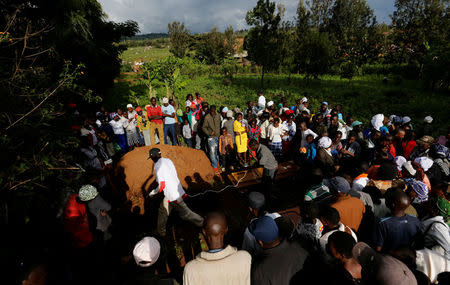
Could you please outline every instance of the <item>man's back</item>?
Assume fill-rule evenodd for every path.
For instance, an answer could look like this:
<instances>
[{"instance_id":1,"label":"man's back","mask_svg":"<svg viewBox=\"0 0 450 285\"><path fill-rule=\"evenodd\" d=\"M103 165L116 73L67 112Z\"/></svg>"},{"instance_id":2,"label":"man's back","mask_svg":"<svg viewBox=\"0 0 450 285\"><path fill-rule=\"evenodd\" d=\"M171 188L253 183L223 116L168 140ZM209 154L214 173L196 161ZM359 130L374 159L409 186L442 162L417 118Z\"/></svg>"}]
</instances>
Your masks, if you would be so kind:
<instances>
[{"instance_id":1,"label":"man's back","mask_svg":"<svg viewBox=\"0 0 450 285\"><path fill-rule=\"evenodd\" d=\"M365 212L365 205L360 199L347 195L339 197L338 201L331 205L334 208L339 212L341 222L356 231L357 231L360 225L363 215Z\"/></svg>"},{"instance_id":2,"label":"man's back","mask_svg":"<svg viewBox=\"0 0 450 285\"><path fill-rule=\"evenodd\" d=\"M409 215L405 215L402 217L390 217L382 219L379 223L376 234L376 238L375 242L376 246L381 246L383 251L388 251L396 248L401 245L409 245L412 239L417 233L420 229L421 223L417 218Z\"/></svg>"},{"instance_id":3,"label":"man's back","mask_svg":"<svg viewBox=\"0 0 450 285\"><path fill-rule=\"evenodd\" d=\"M212 284L216 285L223 284L246 284L246 285L250 284L250 277L251 257L249 253L241 250L239 251L234 247L228 246L220 251L215 253L207 252L202 252L193 260L186 264L184 269L183 280L183 285Z\"/></svg>"},{"instance_id":4,"label":"man's back","mask_svg":"<svg viewBox=\"0 0 450 285\"><path fill-rule=\"evenodd\" d=\"M264 249L263 253L256 257L252 265L252 284L256 284L260 285L265 284L275 284L280 285L289 284L293 275L302 269L308 254L297 242L291 242L283 241L277 246L270 249Z\"/></svg>"}]
</instances>

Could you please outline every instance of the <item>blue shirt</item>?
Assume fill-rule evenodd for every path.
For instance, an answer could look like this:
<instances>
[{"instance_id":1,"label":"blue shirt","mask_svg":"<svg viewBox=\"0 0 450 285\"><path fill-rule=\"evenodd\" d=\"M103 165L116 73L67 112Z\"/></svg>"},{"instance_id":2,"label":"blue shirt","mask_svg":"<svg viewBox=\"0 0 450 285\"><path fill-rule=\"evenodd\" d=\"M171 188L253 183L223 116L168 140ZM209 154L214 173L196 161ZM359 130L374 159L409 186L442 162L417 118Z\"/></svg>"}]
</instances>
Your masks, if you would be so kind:
<instances>
[{"instance_id":1,"label":"blue shirt","mask_svg":"<svg viewBox=\"0 0 450 285\"><path fill-rule=\"evenodd\" d=\"M175 113L175 110L173 106L169 104L168 106L161 106L162 113L164 114L171 115ZM169 117L165 117L164 122L166 124L175 124L177 119Z\"/></svg>"},{"instance_id":2,"label":"blue shirt","mask_svg":"<svg viewBox=\"0 0 450 285\"><path fill-rule=\"evenodd\" d=\"M382 246L382 251L386 252L399 246L404 245L409 245L413 237L417 234L421 227L421 223L419 219L413 216L407 215L401 217L388 217L381 220L378 225L377 230L375 234L375 246Z\"/></svg>"}]
</instances>

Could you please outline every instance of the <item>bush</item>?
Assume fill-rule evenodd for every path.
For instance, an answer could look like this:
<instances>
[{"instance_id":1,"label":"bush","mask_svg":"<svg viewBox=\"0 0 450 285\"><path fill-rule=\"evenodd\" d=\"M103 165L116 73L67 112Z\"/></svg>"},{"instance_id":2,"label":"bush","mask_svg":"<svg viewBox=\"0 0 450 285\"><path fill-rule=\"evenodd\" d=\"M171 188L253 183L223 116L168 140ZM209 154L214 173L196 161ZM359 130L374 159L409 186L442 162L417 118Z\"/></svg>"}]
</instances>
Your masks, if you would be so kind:
<instances>
[{"instance_id":1,"label":"bush","mask_svg":"<svg viewBox=\"0 0 450 285\"><path fill-rule=\"evenodd\" d=\"M354 62L349 60L350 61L343 62L340 66L340 74L341 78L346 78L350 80L354 77L357 71L357 67L355 63Z\"/></svg>"},{"instance_id":2,"label":"bush","mask_svg":"<svg viewBox=\"0 0 450 285\"><path fill-rule=\"evenodd\" d=\"M371 74L382 75L387 76L391 74L400 76L406 79L419 79L420 69L418 66L410 64L411 65L403 64L383 64L377 63L379 64L366 64L361 67L361 71L362 75L367 75Z\"/></svg>"},{"instance_id":3,"label":"bush","mask_svg":"<svg viewBox=\"0 0 450 285\"><path fill-rule=\"evenodd\" d=\"M121 65L120 71L121 73L126 72L132 72L133 70L132 66L130 65L132 64L126 63L125 63Z\"/></svg>"}]
</instances>

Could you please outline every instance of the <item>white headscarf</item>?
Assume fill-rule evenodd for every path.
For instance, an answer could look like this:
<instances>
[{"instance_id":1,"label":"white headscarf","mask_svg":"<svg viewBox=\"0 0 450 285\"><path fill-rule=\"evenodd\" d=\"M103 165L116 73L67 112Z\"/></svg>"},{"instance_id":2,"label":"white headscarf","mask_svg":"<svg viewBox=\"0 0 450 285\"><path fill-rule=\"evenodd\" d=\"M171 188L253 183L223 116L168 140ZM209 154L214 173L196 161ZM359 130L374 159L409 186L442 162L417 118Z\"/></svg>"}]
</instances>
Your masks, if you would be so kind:
<instances>
[{"instance_id":1,"label":"white headscarf","mask_svg":"<svg viewBox=\"0 0 450 285\"><path fill-rule=\"evenodd\" d=\"M400 172L402 170L402 166L408 161L402 156L398 156L394 158L394 160L397 166L397 168Z\"/></svg>"},{"instance_id":2,"label":"white headscarf","mask_svg":"<svg viewBox=\"0 0 450 285\"><path fill-rule=\"evenodd\" d=\"M405 116L402 118L403 124L407 124L407 123L411 122L411 118L409 116Z\"/></svg>"},{"instance_id":3,"label":"white headscarf","mask_svg":"<svg viewBox=\"0 0 450 285\"><path fill-rule=\"evenodd\" d=\"M264 108L266 105L266 99L262 94L260 97L259 95L258 102L258 106L262 108Z\"/></svg>"},{"instance_id":4,"label":"white headscarf","mask_svg":"<svg viewBox=\"0 0 450 285\"><path fill-rule=\"evenodd\" d=\"M371 120L371 123L375 130L380 131L380 129L383 125L384 115L382 114L378 114L374 116L373 116Z\"/></svg>"},{"instance_id":5,"label":"white headscarf","mask_svg":"<svg viewBox=\"0 0 450 285\"><path fill-rule=\"evenodd\" d=\"M404 163L403 167L413 176L416 175L417 171L413 168L411 161L406 161L408 162Z\"/></svg>"},{"instance_id":6,"label":"white headscarf","mask_svg":"<svg viewBox=\"0 0 450 285\"><path fill-rule=\"evenodd\" d=\"M330 147L332 143L332 140L328 137L323 137L319 139L318 143L318 147L321 148L326 149Z\"/></svg>"},{"instance_id":7,"label":"white headscarf","mask_svg":"<svg viewBox=\"0 0 450 285\"><path fill-rule=\"evenodd\" d=\"M432 123L433 119L431 116L427 116L424 118L424 122L427 123Z\"/></svg>"},{"instance_id":8,"label":"white headscarf","mask_svg":"<svg viewBox=\"0 0 450 285\"><path fill-rule=\"evenodd\" d=\"M425 172L433 165L433 160L427 157L418 157L413 161L419 164Z\"/></svg>"}]
</instances>

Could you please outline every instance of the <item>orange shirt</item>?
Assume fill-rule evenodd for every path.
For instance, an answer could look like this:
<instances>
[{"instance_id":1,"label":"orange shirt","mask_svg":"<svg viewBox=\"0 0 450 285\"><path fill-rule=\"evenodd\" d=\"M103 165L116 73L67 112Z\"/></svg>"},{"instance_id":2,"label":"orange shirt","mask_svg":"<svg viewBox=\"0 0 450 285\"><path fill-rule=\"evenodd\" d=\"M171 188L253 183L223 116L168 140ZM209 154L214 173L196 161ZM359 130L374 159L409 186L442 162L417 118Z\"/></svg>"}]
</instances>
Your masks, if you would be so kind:
<instances>
[{"instance_id":1,"label":"orange shirt","mask_svg":"<svg viewBox=\"0 0 450 285\"><path fill-rule=\"evenodd\" d=\"M338 201L331 205L334 208L339 212L340 216L340 222L356 231L358 230L364 213L365 213L365 205L360 199L348 195L344 196L338 197Z\"/></svg>"}]
</instances>

